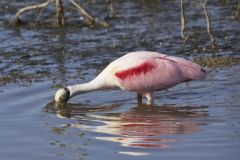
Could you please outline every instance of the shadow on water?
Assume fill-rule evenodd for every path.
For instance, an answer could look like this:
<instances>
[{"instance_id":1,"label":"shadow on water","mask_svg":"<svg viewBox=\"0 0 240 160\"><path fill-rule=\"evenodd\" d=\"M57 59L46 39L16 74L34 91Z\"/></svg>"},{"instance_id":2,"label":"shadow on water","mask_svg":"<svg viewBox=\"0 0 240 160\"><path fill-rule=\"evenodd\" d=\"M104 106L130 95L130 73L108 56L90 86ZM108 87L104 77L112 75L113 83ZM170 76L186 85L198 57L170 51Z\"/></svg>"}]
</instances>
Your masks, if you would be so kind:
<instances>
[{"instance_id":1,"label":"shadow on water","mask_svg":"<svg viewBox=\"0 0 240 160\"><path fill-rule=\"evenodd\" d=\"M78 121L67 126L70 127L77 128L84 131L89 131L95 133L97 133L95 139L100 140L113 142L117 142L123 147L146 148L166 149L171 147L175 142L184 141L186 140L175 135L192 134L199 131L201 126L207 125L208 124L200 120L209 116L207 106L187 105L183 106L169 105L156 105L152 106L144 105L138 105L126 111L122 111L121 104L113 104L101 106L92 106L81 104L68 104L61 108L56 107L53 102L51 102L45 106L44 111L52 113L62 118L72 118ZM148 154L146 153L132 152L126 153L122 154ZM93 126L91 122L95 122Z\"/></svg>"},{"instance_id":2,"label":"shadow on water","mask_svg":"<svg viewBox=\"0 0 240 160\"><path fill-rule=\"evenodd\" d=\"M49 102L44 108L43 111L50 113L56 114L58 117L65 118L76 118L76 116L83 116L87 114L88 113L94 112L98 112L111 111L118 108L121 105L119 104L113 104L109 105L97 106L87 104L83 104L77 103L79 104L74 104L70 103L66 104L65 105L60 107L53 102Z\"/></svg>"}]
</instances>

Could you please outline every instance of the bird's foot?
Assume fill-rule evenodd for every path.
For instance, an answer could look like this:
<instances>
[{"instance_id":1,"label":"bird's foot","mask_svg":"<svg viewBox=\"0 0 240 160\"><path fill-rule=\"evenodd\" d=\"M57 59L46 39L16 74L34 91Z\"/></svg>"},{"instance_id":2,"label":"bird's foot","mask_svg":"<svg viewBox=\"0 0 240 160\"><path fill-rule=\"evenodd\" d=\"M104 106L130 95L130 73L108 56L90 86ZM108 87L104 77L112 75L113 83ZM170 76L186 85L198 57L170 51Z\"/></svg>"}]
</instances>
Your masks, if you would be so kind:
<instances>
[{"instance_id":1,"label":"bird's foot","mask_svg":"<svg viewBox=\"0 0 240 160\"><path fill-rule=\"evenodd\" d=\"M145 104L149 105L152 105L154 101L153 97L153 93L146 93L145 96L147 99L147 103Z\"/></svg>"}]
</instances>

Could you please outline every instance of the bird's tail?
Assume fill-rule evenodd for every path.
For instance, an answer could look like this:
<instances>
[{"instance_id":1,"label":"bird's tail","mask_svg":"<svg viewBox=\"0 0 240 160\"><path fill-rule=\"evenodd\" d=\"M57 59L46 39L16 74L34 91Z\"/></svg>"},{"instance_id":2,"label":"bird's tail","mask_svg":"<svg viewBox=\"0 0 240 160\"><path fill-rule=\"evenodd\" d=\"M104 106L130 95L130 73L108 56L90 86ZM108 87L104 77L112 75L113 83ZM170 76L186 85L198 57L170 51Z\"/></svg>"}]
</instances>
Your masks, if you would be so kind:
<instances>
[{"instance_id":1,"label":"bird's tail","mask_svg":"<svg viewBox=\"0 0 240 160\"><path fill-rule=\"evenodd\" d=\"M186 81L193 80L198 80L205 79L207 75L207 71L204 68L197 64L185 59L177 57L163 55L161 58L164 59L172 61L178 64L183 75L186 79Z\"/></svg>"},{"instance_id":2,"label":"bird's tail","mask_svg":"<svg viewBox=\"0 0 240 160\"><path fill-rule=\"evenodd\" d=\"M170 57L168 58L174 61L179 65L183 72L182 72L186 77L187 79L192 80L198 80L205 79L207 75L207 71L204 68L197 64L185 59L176 57Z\"/></svg>"},{"instance_id":3,"label":"bird's tail","mask_svg":"<svg viewBox=\"0 0 240 160\"><path fill-rule=\"evenodd\" d=\"M197 64L193 63L195 65L190 69L189 74L191 78L191 79L196 80L198 80L205 79L207 75L207 71L203 68Z\"/></svg>"},{"instance_id":4,"label":"bird's tail","mask_svg":"<svg viewBox=\"0 0 240 160\"><path fill-rule=\"evenodd\" d=\"M197 64L187 60L184 60L184 63L181 63L180 65L184 70L185 74L186 72L189 79L190 78L192 80L198 80L205 79L207 75L207 71L204 68Z\"/></svg>"}]
</instances>

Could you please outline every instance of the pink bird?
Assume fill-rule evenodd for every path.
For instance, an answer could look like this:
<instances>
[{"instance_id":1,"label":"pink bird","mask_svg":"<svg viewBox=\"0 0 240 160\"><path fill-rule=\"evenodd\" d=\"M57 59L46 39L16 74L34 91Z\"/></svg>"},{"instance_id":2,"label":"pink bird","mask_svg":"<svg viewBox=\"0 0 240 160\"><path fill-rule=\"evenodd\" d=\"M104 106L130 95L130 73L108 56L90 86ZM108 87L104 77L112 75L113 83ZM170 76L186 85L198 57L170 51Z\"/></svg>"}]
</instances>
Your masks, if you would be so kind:
<instances>
[{"instance_id":1,"label":"pink bird","mask_svg":"<svg viewBox=\"0 0 240 160\"><path fill-rule=\"evenodd\" d=\"M138 102L142 102L142 96L145 96L147 99L147 104L153 104L153 92L162 90L170 88L180 83L193 80L198 80L206 78L206 71L202 67L197 64L185 59L167 55L155 52L145 51L138 51L129 53L115 60L108 65L96 78L91 81L87 83L79 84L60 89L56 92L55 97L55 101L58 103L66 103L70 98L80 94L92 91L104 90L109 89L119 88L123 90L137 93Z\"/></svg>"}]
</instances>

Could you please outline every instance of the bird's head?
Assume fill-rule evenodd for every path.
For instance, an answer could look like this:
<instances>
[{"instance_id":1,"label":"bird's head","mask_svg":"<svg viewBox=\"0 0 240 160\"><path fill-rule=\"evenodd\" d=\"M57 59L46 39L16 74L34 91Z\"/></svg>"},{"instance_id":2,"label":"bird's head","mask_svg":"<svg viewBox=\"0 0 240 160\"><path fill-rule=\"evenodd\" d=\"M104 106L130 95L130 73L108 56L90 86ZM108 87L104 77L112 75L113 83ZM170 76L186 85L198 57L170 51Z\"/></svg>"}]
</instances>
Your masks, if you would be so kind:
<instances>
[{"instance_id":1,"label":"bird's head","mask_svg":"<svg viewBox=\"0 0 240 160\"><path fill-rule=\"evenodd\" d=\"M68 88L63 88L61 89L60 89L56 92L55 97L55 102L58 103L65 103L69 100L70 96L70 92Z\"/></svg>"}]
</instances>

